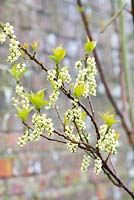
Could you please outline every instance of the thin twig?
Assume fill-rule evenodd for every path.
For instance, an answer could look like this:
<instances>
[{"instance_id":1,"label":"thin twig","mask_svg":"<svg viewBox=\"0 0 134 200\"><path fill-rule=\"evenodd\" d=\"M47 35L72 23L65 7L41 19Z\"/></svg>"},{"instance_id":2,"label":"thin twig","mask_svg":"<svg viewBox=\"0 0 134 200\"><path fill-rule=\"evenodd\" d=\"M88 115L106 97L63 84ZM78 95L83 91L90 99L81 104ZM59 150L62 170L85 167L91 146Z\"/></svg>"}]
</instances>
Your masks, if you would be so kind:
<instances>
[{"instance_id":1,"label":"thin twig","mask_svg":"<svg viewBox=\"0 0 134 200\"><path fill-rule=\"evenodd\" d=\"M88 100L91 111L93 117L94 119L94 110L93 105L91 100L91 96L89 94L88 99Z\"/></svg>"},{"instance_id":2,"label":"thin twig","mask_svg":"<svg viewBox=\"0 0 134 200\"><path fill-rule=\"evenodd\" d=\"M117 172L115 168L111 159L111 157L109 160L113 169L113 170L115 173L116 175L117 173Z\"/></svg>"},{"instance_id":3,"label":"thin twig","mask_svg":"<svg viewBox=\"0 0 134 200\"><path fill-rule=\"evenodd\" d=\"M64 128L64 124L61 117L57 106L55 104L54 107L59 121L63 128Z\"/></svg>"},{"instance_id":4,"label":"thin twig","mask_svg":"<svg viewBox=\"0 0 134 200\"><path fill-rule=\"evenodd\" d=\"M48 137L42 134L40 136L50 141L53 141L65 144L68 142L64 141L63 141L56 139Z\"/></svg>"},{"instance_id":5,"label":"thin twig","mask_svg":"<svg viewBox=\"0 0 134 200\"><path fill-rule=\"evenodd\" d=\"M115 13L105 25L104 24L100 31L100 33L103 33L114 21L121 13L123 10L125 6L125 3L124 3L117 12L118 13Z\"/></svg>"},{"instance_id":6,"label":"thin twig","mask_svg":"<svg viewBox=\"0 0 134 200\"><path fill-rule=\"evenodd\" d=\"M125 74L123 65L121 55L121 40L119 36L119 29L116 19L113 23L114 27L114 29L118 37L119 44L118 55L119 62L120 74L119 73L120 79L119 77L120 81L121 93L122 107L122 111L125 118L127 119L128 117L126 106L127 99L126 95L125 84ZM112 12L115 12L115 2L114 4L113 0L111 0Z\"/></svg>"}]
</instances>

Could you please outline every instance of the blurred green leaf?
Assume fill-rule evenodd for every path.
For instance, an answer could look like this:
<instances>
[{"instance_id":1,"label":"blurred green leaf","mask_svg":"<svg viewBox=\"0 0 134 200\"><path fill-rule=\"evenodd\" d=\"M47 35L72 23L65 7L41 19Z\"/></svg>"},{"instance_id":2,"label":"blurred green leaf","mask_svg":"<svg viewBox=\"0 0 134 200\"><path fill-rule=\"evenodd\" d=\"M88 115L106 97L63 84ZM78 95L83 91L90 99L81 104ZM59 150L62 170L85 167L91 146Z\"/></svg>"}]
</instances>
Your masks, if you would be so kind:
<instances>
[{"instance_id":1,"label":"blurred green leaf","mask_svg":"<svg viewBox=\"0 0 134 200\"><path fill-rule=\"evenodd\" d=\"M59 64L62 59L63 61L64 56L65 58L66 50L62 48L62 45L58 46L57 48L53 49L53 55L48 56L48 58L52 59L56 64Z\"/></svg>"},{"instance_id":2,"label":"blurred green leaf","mask_svg":"<svg viewBox=\"0 0 134 200\"><path fill-rule=\"evenodd\" d=\"M47 89L42 89L44 90L41 90L36 93L31 92L30 96L29 94L29 99L32 104L37 108L40 109L42 106L50 104L49 103L49 101L48 100L44 100L45 90Z\"/></svg>"},{"instance_id":3,"label":"blurred green leaf","mask_svg":"<svg viewBox=\"0 0 134 200\"><path fill-rule=\"evenodd\" d=\"M79 98L84 92L85 90L85 85L84 84L81 84L77 85L74 89L73 94L74 92L75 97Z\"/></svg>"},{"instance_id":4,"label":"blurred green leaf","mask_svg":"<svg viewBox=\"0 0 134 200\"><path fill-rule=\"evenodd\" d=\"M35 52L36 52L38 45L38 41L34 41L31 45L32 50Z\"/></svg>"},{"instance_id":5,"label":"blurred green leaf","mask_svg":"<svg viewBox=\"0 0 134 200\"><path fill-rule=\"evenodd\" d=\"M17 113L18 117L23 121L27 121L26 120L29 114L33 109L33 107L27 108L28 109L17 107L19 106L15 106Z\"/></svg>"},{"instance_id":6,"label":"blurred green leaf","mask_svg":"<svg viewBox=\"0 0 134 200\"><path fill-rule=\"evenodd\" d=\"M106 112L104 113L99 113L104 122L109 126L107 127L110 127L115 124L119 122L120 121L115 119L115 114L111 114L110 112Z\"/></svg>"},{"instance_id":7,"label":"blurred green leaf","mask_svg":"<svg viewBox=\"0 0 134 200\"><path fill-rule=\"evenodd\" d=\"M16 79L19 80L22 75L26 72L28 72L28 69L25 69L21 71L18 70L17 65L19 64L14 64L12 68L12 69L9 70L10 74Z\"/></svg>"},{"instance_id":8,"label":"blurred green leaf","mask_svg":"<svg viewBox=\"0 0 134 200\"><path fill-rule=\"evenodd\" d=\"M91 52L95 49L97 42L95 41L90 41L88 40L86 44L85 42L85 49L86 53L90 53Z\"/></svg>"}]
</instances>

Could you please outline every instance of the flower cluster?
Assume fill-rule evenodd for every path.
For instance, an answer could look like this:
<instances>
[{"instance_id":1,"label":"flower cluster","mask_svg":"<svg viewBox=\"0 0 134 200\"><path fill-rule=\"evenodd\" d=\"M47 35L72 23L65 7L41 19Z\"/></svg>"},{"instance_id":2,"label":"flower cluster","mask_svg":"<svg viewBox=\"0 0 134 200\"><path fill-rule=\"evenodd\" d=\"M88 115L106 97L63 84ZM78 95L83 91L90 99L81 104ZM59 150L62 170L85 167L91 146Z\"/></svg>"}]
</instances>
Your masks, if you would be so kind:
<instances>
[{"instance_id":1,"label":"flower cluster","mask_svg":"<svg viewBox=\"0 0 134 200\"><path fill-rule=\"evenodd\" d=\"M96 86L97 88L95 77L97 73L96 65L95 60L95 58L93 57L89 57L87 60L87 67L89 71L86 77L88 82L89 82L89 91L91 95L96 96Z\"/></svg>"},{"instance_id":2,"label":"flower cluster","mask_svg":"<svg viewBox=\"0 0 134 200\"><path fill-rule=\"evenodd\" d=\"M11 36L12 35L14 34L14 27L9 24L11 23L7 23L5 24L3 29L6 34Z\"/></svg>"},{"instance_id":3,"label":"flower cluster","mask_svg":"<svg viewBox=\"0 0 134 200\"><path fill-rule=\"evenodd\" d=\"M0 44L3 44L6 40L6 34L3 32L1 32L0 35Z\"/></svg>"},{"instance_id":4,"label":"flower cluster","mask_svg":"<svg viewBox=\"0 0 134 200\"><path fill-rule=\"evenodd\" d=\"M80 107L76 106L75 105L72 109L68 109L66 113L65 112L65 117L68 121L76 123L77 127L78 125L79 130L84 130L85 128L85 122L82 117L82 112Z\"/></svg>"},{"instance_id":5,"label":"flower cluster","mask_svg":"<svg viewBox=\"0 0 134 200\"><path fill-rule=\"evenodd\" d=\"M47 132L50 137L53 133L54 129L53 125L52 120L51 118L46 118L45 121L45 129Z\"/></svg>"},{"instance_id":6,"label":"flower cluster","mask_svg":"<svg viewBox=\"0 0 134 200\"><path fill-rule=\"evenodd\" d=\"M75 64L75 68L80 69L81 69L82 65L82 62L81 61L77 61Z\"/></svg>"},{"instance_id":7,"label":"flower cluster","mask_svg":"<svg viewBox=\"0 0 134 200\"><path fill-rule=\"evenodd\" d=\"M60 92L56 90L54 90L52 94L49 96L50 100L50 105L54 105L54 104L58 99Z\"/></svg>"},{"instance_id":8,"label":"flower cluster","mask_svg":"<svg viewBox=\"0 0 134 200\"><path fill-rule=\"evenodd\" d=\"M67 143L67 149L69 149L70 152L72 153L76 153L78 147L78 143L77 142L79 142L80 139L79 136L76 136L76 135L71 135L71 139L72 141L70 141ZM72 142L73 141L73 142Z\"/></svg>"},{"instance_id":9,"label":"flower cluster","mask_svg":"<svg viewBox=\"0 0 134 200\"><path fill-rule=\"evenodd\" d=\"M37 140L38 140L40 136L43 132L45 129L50 137L50 135L52 135L54 130L53 125L51 118L47 118L46 114L38 113L34 113L36 114L33 114L32 118L32 122L34 126L34 132L33 130L34 135L34 139Z\"/></svg>"},{"instance_id":10,"label":"flower cluster","mask_svg":"<svg viewBox=\"0 0 134 200\"><path fill-rule=\"evenodd\" d=\"M60 92L58 91L61 87L63 82L65 82L69 83L71 80L70 76L68 72L68 68L69 67L65 66L61 68L58 73L58 77L57 78L57 73L55 69L48 70L47 80L51 82L53 90L53 93L49 96L50 100L50 106L48 108L52 105L54 105L54 104L58 99Z\"/></svg>"},{"instance_id":11,"label":"flower cluster","mask_svg":"<svg viewBox=\"0 0 134 200\"><path fill-rule=\"evenodd\" d=\"M24 133L20 138L19 136L19 140L18 143L17 143L19 147L23 147L26 143L26 142L30 142L33 141L34 137L33 139L33 134L29 132L29 130L27 127L24 131Z\"/></svg>"},{"instance_id":12,"label":"flower cluster","mask_svg":"<svg viewBox=\"0 0 134 200\"><path fill-rule=\"evenodd\" d=\"M85 83L85 79L88 72L88 69L86 68L82 69L80 69L77 77L75 87L78 85L83 84Z\"/></svg>"},{"instance_id":13,"label":"flower cluster","mask_svg":"<svg viewBox=\"0 0 134 200\"><path fill-rule=\"evenodd\" d=\"M17 84L15 88L16 94L20 95L21 94L23 93L24 89L22 85L18 84Z\"/></svg>"},{"instance_id":14,"label":"flower cluster","mask_svg":"<svg viewBox=\"0 0 134 200\"><path fill-rule=\"evenodd\" d=\"M117 149L119 145L118 140L118 135L114 129L107 128L109 127L105 124L103 125L101 125L100 128L99 132L100 134L100 139L99 139L97 144L96 146L101 150L107 152L105 153L109 153L116 154L117 153Z\"/></svg>"},{"instance_id":15,"label":"flower cluster","mask_svg":"<svg viewBox=\"0 0 134 200\"><path fill-rule=\"evenodd\" d=\"M79 72L76 80L75 87L80 86L78 85L83 85L84 87L84 89L83 96L86 97L90 94L94 96L96 96L96 86L97 88L95 77L97 72L96 67L96 65L94 57L90 57L86 60L86 64L85 68L82 68L82 62L80 61L78 61L75 63L75 67L79 69Z\"/></svg>"},{"instance_id":16,"label":"flower cluster","mask_svg":"<svg viewBox=\"0 0 134 200\"><path fill-rule=\"evenodd\" d=\"M9 47L10 55L9 55L7 60L9 63L13 63L14 62L18 59L21 54L21 51L19 45L19 41L17 41L16 36L14 34L14 27L12 26L8 23L6 23L3 28L3 32L0 33L0 43L2 44L4 41L5 43L6 37L7 34L10 38L10 42Z\"/></svg>"},{"instance_id":17,"label":"flower cluster","mask_svg":"<svg viewBox=\"0 0 134 200\"><path fill-rule=\"evenodd\" d=\"M68 71L68 67L66 66L65 66L61 68L59 72L59 78L64 82L65 82L69 83L71 80L71 79L70 75Z\"/></svg>"},{"instance_id":18,"label":"flower cluster","mask_svg":"<svg viewBox=\"0 0 134 200\"><path fill-rule=\"evenodd\" d=\"M72 125L66 125L65 128L65 134L69 137L72 135L74 128Z\"/></svg>"},{"instance_id":19,"label":"flower cluster","mask_svg":"<svg viewBox=\"0 0 134 200\"><path fill-rule=\"evenodd\" d=\"M102 161L98 156L94 161L94 173L97 175L101 172L102 168Z\"/></svg>"},{"instance_id":20,"label":"flower cluster","mask_svg":"<svg viewBox=\"0 0 134 200\"><path fill-rule=\"evenodd\" d=\"M9 47L10 55L9 55L7 60L9 63L13 63L20 57L21 53L19 45L19 40L18 42L15 35L14 37L12 36L11 40L10 38L10 44L9 45L10 49Z\"/></svg>"},{"instance_id":21,"label":"flower cluster","mask_svg":"<svg viewBox=\"0 0 134 200\"><path fill-rule=\"evenodd\" d=\"M26 68L26 67L25 63L20 63L16 65L17 72L23 72Z\"/></svg>"},{"instance_id":22,"label":"flower cluster","mask_svg":"<svg viewBox=\"0 0 134 200\"><path fill-rule=\"evenodd\" d=\"M19 90L19 96L12 97L13 104L14 106L18 106L22 108L27 109L30 107L30 103L28 97L24 95L26 94L21 93L21 95Z\"/></svg>"},{"instance_id":23,"label":"flower cluster","mask_svg":"<svg viewBox=\"0 0 134 200\"><path fill-rule=\"evenodd\" d=\"M82 172L86 172L88 169L90 162L90 156L85 154L83 157L82 163L81 166L81 170Z\"/></svg>"},{"instance_id":24,"label":"flower cluster","mask_svg":"<svg viewBox=\"0 0 134 200\"><path fill-rule=\"evenodd\" d=\"M48 70L47 74L48 72L47 77L48 82L49 81L53 81L56 77L56 70L54 69L50 69L52 70Z\"/></svg>"}]
</instances>

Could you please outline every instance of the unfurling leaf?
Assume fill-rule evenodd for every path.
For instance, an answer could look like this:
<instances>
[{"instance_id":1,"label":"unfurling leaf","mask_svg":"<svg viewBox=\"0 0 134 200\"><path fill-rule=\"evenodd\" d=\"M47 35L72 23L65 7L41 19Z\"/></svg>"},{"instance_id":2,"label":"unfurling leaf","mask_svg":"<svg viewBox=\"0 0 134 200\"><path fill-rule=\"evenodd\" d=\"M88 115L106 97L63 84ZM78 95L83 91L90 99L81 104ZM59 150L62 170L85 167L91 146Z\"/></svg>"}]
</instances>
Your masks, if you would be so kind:
<instances>
[{"instance_id":1,"label":"unfurling leaf","mask_svg":"<svg viewBox=\"0 0 134 200\"><path fill-rule=\"evenodd\" d=\"M21 108L17 106L15 106L17 113L18 117L23 121L27 121L26 120L29 114L33 109L33 107L27 108L28 109L24 108Z\"/></svg>"},{"instance_id":2,"label":"unfurling leaf","mask_svg":"<svg viewBox=\"0 0 134 200\"><path fill-rule=\"evenodd\" d=\"M85 49L86 53L90 53L91 52L95 49L97 42L95 41L90 41L88 40L86 44L85 42Z\"/></svg>"},{"instance_id":3,"label":"unfurling leaf","mask_svg":"<svg viewBox=\"0 0 134 200\"><path fill-rule=\"evenodd\" d=\"M22 46L22 48L27 49L28 49L28 43L24 43Z\"/></svg>"},{"instance_id":4,"label":"unfurling leaf","mask_svg":"<svg viewBox=\"0 0 134 200\"><path fill-rule=\"evenodd\" d=\"M78 98L84 93L85 89L85 84L80 84L78 85L74 88L74 92L73 92L76 98L77 97Z\"/></svg>"},{"instance_id":5,"label":"unfurling leaf","mask_svg":"<svg viewBox=\"0 0 134 200\"><path fill-rule=\"evenodd\" d=\"M115 119L115 115L110 113L111 112L107 112L105 113L99 113L103 120L108 126L109 127L110 127L115 124L119 122L120 121Z\"/></svg>"},{"instance_id":6,"label":"unfurling leaf","mask_svg":"<svg viewBox=\"0 0 134 200\"><path fill-rule=\"evenodd\" d=\"M36 93L31 92L30 96L29 94L29 99L32 104L37 108L40 109L42 106L47 105L50 103L48 100L44 100L44 96L45 92L46 89L42 89L44 90L41 90Z\"/></svg>"},{"instance_id":7,"label":"unfurling leaf","mask_svg":"<svg viewBox=\"0 0 134 200\"><path fill-rule=\"evenodd\" d=\"M38 41L34 41L31 45L32 50L35 52L36 52L38 45Z\"/></svg>"},{"instance_id":8,"label":"unfurling leaf","mask_svg":"<svg viewBox=\"0 0 134 200\"><path fill-rule=\"evenodd\" d=\"M56 64L60 63L61 59L62 61L65 56L66 52L66 50L62 48L62 45L58 46L57 48L53 49L53 55L48 56L48 58L52 59Z\"/></svg>"},{"instance_id":9,"label":"unfurling leaf","mask_svg":"<svg viewBox=\"0 0 134 200\"><path fill-rule=\"evenodd\" d=\"M29 70L27 69L25 69L21 71L18 70L17 65L19 64L15 64L15 66L14 64L11 70L9 70L9 71L12 76L17 80L19 80L22 75Z\"/></svg>"}]
</instances>

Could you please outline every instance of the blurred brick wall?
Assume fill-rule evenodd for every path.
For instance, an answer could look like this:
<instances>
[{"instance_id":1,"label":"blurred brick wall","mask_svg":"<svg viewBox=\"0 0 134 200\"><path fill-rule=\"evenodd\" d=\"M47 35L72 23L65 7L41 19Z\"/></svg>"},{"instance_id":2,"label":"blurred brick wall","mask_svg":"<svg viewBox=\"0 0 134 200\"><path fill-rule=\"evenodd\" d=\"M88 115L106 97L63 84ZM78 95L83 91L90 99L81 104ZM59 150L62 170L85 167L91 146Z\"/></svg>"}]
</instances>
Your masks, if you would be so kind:
<instances>
[{"instance_id":1,"label":"blurred brick wall","mask_svg":"<svg viewBox=\"0 0 134 200\"><path fill-rule=\"evenodd\" d=\"M22 124L14 115L14 111L11 105L11 98L13 91L14 82L7 71L9 67L6 62L6 58L8 54L8 43L0 48L0 122L0 174L0 200L38 200L36 199L44 200L50 199L59 200L91 200L122 199L122 193L115 188L111 189L111 184L107 183L103 176L98 179L95 177L90 168L88 175L81 175L80 169L82 154L80 151L74 155L70 154L62 144L52 144L42 139L38 142L33 144L27 145L23 148L19 149L16 145L18 136L22 133ZM63 63L70 66L73 72L74 61L83 54L83 44L85 40L85 36L81 20L76 8L75 0L0 0L0 19L3 23L8 21L15 26L17 36L20 41L29 43L35 40L39 40L38 58L48 66L52 66L52 63L46 58L50 54L52 48L62 44L67 50L67 56ZM98 47L99 51L99 55L103 65L105 72L109 78L109 82L113 88L113 93L117 98L118 103L120 104L119 97L119 89L117 81L112 85L118 74L118 65L115 61L117 50L116 48L117 44L112 25L102 36L99 32L100 28L99 23L102 18L105 22L110 15L111 9L109 2L105 0L88 1L84 0L83 2L88 5L86 11L89 19L92 19L91 26L95 39L99 41ZM35 89L43 88L46 83L44 74L40 71L34 63L28 63L31 70L28 79L25 77L25 83L28 88ZM98 96L94 101L96 110L103 110L111 108L107 100L101 83L99 83ZM130 16L126 14L126 21L131 28L127 29L127 34L131 35L132 29ZM130 38L128 46L131 51L133 50L132 43ZM133 59L132 52L129 56L131 67ZM105 106L102 107L102 102L106 102ZM125 159L125 152L123 148L124 154L123 159ZM125 195L123 200L126 200Z\"/></svg>"}]
</instances>

